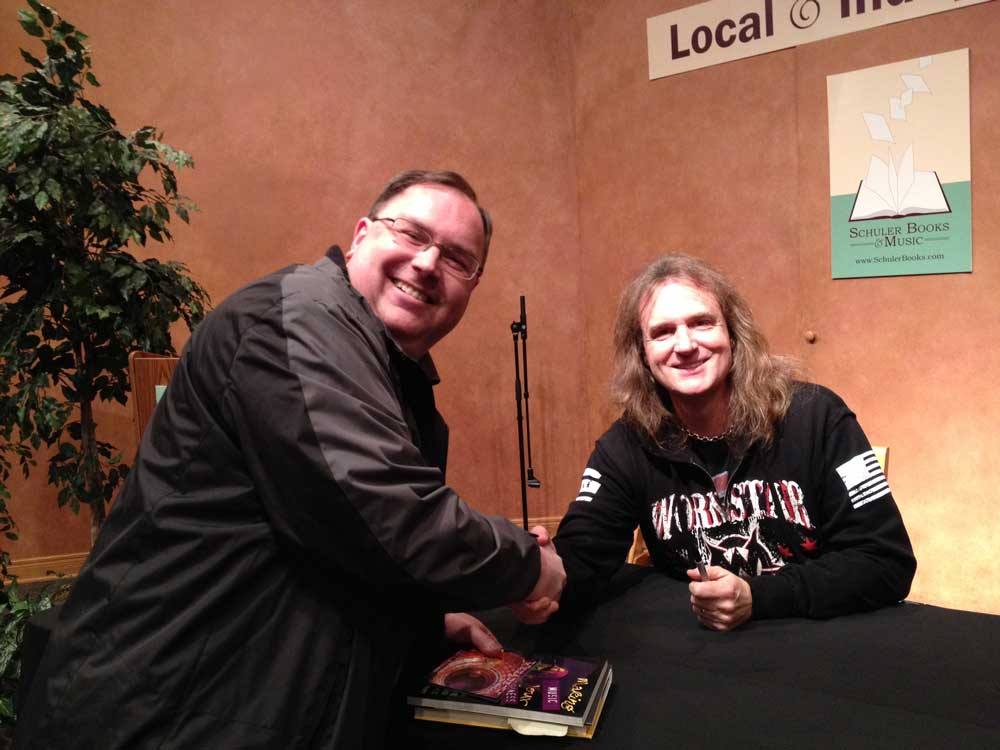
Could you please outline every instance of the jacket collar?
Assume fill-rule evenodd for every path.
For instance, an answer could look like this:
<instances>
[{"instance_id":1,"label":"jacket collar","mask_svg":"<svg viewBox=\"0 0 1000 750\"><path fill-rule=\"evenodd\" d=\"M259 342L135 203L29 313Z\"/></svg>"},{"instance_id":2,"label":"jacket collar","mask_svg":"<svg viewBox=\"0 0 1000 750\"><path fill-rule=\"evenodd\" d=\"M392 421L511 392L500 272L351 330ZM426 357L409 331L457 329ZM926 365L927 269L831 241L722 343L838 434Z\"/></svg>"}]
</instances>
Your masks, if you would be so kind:
<instances>
[{"instance_id":1,"label":"jacket collar","mask_svg":"<svg viewBox=\"0 0 1000 750\"><path fill-rule=\"evenodd\" d=\"M325 254L326 258L328 258L344 272L345 276L347 276L346 258L338 245L334 244L328 248Z\"/></svg>"},{"instance_id":2,"label":"jacket collar","mask_svg":"<svg viewBox=\"0 0 1000 750\"><path fill-rule=\"evenodd\" d=\"M663 457L673 460L684 460L689 461L693 459L693 454L679 431L672 427L665 425L660 430L655 440L644 430L634 428L644 450L651 455Z\"/></svg>"}]
</instances>

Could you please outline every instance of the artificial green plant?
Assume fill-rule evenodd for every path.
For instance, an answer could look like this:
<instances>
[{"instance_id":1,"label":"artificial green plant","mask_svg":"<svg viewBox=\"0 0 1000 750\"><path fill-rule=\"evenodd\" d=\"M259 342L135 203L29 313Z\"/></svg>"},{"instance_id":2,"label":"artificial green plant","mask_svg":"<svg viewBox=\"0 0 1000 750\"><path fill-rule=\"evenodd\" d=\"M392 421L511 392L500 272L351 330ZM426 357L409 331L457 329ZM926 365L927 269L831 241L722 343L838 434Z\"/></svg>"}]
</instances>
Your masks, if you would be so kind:
<instances>
[{"instance_id":1,"label":"artificial green plant","mask_svg":"<svg viewBox=\"0 0 1000 750\"><path fill-rule=\"evenodd\" d=\"M128 248L169 239L171 213L187 222L193 205L178 192L175 169L192 166L192 157L163 143L157 129L147 126L127 134L120 131L109 110L85 97L85 88L100 86L92 71L87 36L38 0L28 0L29 8L18 12L21 28L44 45L44 58L20 50L31 71L20 76L0 75L0 531L14 539L7 483L16 466L27 476L41 447L49 448L48 482L58 488L58 504L78 511L82 504L90 507L92 537L103 523L106 505L127 470L115 446L99 439L94 413L95 400L125 402L129 392L128 355L134 349L175 354L169 333L170 324L182 318L190 329L203 317L209 298L182 263L135 257ZM6 574L7 552L0 561Z\"/></svg>"}]
</instances>

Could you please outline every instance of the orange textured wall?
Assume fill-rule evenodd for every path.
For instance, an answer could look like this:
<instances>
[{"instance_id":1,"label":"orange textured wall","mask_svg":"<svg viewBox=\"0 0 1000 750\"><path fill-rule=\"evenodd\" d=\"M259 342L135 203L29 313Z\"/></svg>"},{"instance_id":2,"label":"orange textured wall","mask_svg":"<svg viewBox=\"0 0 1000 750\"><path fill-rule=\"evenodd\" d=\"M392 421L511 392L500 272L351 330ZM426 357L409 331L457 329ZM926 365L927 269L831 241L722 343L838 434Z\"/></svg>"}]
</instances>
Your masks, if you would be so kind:
<instances>
[{"instance_id":1,"label":"orange textured wall","mask_svg":"<svg viewBox=\"0 0 1000 750\"><path fill-rule=\"evenodd\" d=\"M812 379L836 389L856 411L871 440L889 445L889 477L912 537L919 564L912 599L980 611L1000 613L1000 584L994 574L993 540L1000 532L989 460L1000 450L1000 400L994 392L999 359L1000 312L995 300L1000 284L1000 220L993 206L1000 186L996 124L1000 118L1000 55L994 42L1000 32L1000 5L994 2L649 82L645 52L645 18L694 3L647 0L612 2L583 0L574 4L575 38L577 163L584 298L603 302L586 306L587 389L591 434L597 434L613 416L606 402L613 297L633 272L664 250L683 249L709 258L739 282L776 351L801 357ZM965 47L970 48L974 266L972 274L832 281L830 277L827 75ZM806 329L818 333L815 345L804 343Z\"/></svg>"},{"instance_id":2,"label":"orange textured wall","mask_svg":"<svg viewBox=\"0 0 1000 750\"><path fill-rule=\"evenodd\" d=\"M451 0L291 3L177 0L168 3L66 0L54 3L66 18L90 35L96 75L104 86L93 94L129 130L151 122L165 131L165 141L192 153L197 167L180 175L180 186L201 206L190 227L178 224L173 245L152 248L151 253L184 261L217 301L250 279L293 262L312 262L333 242L348 243L356 221L391 174L408 167L457 169L470 179L497 223L488 267L462 325L435 352L443 380L437 399L452 428L449 479L478 509L507 516L520 516L510 323L518 314L518 294L527 294L531 330L530 347L533 454L545 487L531 493L533 517L561 515L585 449L581 318L577 316L576 182L572 162L572 77L569 5L561 2L508 2L456 3ZM23 538L10 548L15 560L87 550L87 520L57 509L41 468L29 483L15 483L12 507ZM21 73L25 67L16 50L33 42L17 25L17 0L0 0L0 71ZM128 409L102 408L100 429L129 455L135 450Z\"/></svg>"},{"instance_id":3,"label":"orange textured wall","mask_svg":"<svg viewBox=\"0 0 1000 750\"><path fill-rule=\"evenodd\" d=\"M314 259L329 242L345 242L378 185L397 169L412 166L453 167L469 175L499 224L489 268L461 327L435 350L444 379L438 399L452 426L451 480L480 510L519 515L509 323L517 315L517 295L527 294L530 318L533 453L544 487L531 493L532 517L556 517L574 495L591 443L615 416L606 399L614 305L625 280L660 252L679 248L710 258L740 282L775 350L800 357L814 379L835 388L853 406L873 441L890 445L890 478L921 562L912 596L920 601L1000 613L1000 585L992 580L992 539L999 531L987 461L997 450L1000 401L991 391L998 360L999 221L991 198L998 193L1000 147L993 133L1000 114L999 3L990 3L654 81L647 79L645 18L692 4L689 0L597 0L457 3L446 0L277 4L66 0L59 9L91 35L102 100L128 129L150 122L166 130L166 140L193 153L197 166L180 184L203 208L160 254L184 260L218 300L244 282L283 264ZM974 274L831 281L829 267L828 166L825 76L961 46L971 48ZM15 558L85 550L86 526L60 510L42 481L15 487L14 510L24 533ZM0 0L0 70L21 70L15 46L27 40L16 25L17 1ZM102 423L125 450L133 451L128 410L108 408ZM805 329L817 331L816 344L804 343Z\"/></svg>"}]
</instances>

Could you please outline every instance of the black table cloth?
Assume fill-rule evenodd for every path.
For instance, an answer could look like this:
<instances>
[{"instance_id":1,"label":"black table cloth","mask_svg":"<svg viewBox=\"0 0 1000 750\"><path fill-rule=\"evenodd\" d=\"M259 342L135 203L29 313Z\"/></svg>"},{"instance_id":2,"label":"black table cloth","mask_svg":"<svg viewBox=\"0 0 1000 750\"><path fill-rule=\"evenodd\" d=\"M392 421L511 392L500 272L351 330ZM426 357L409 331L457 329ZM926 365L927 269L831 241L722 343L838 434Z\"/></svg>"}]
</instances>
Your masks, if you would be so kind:
<instances>
[{"instance_id":1,"label":"black table cloth","mask_svg":"<svg viewBox=\"0 0 1000 750\"><path fill-rule=\"evenodd\" d=\"M614 665L614 683L594 739L528 738L511 732L411 721L406 724L407 737L394 739L393 747L492 750L511 748L579 748L624 750L641 748L1000 748L1000 617L907 602L877 611L822 621L793 619L753 622L732 633L717 633L700 627L689 609L687 586L647 568L626 567L615 581L615 594L579 621L532 627L519 625L506 608L480 614L509 648L525 653L604 656ZM50 611L31 619L22 656L25 682L30 679L57 613Z\"/></svg>"},{"instance_id":2,"label":"black table cloth","mask_svg":"<svg viewBox=\"0 0 1000 750\"><path fill-rule=\"evenodd\" d=\"M907 602L874 612L820 621L793 619L753 622L734 632L719 633L700 627L691 612L686 585L650 570L628 567L618 578L618 593L576 624L553 624L534 628L518 625L506 609L482 615L509 648L525 652L542 651L607 657L614 667L614 685L594 739L528 738L510 732L411 721L407 746L488 750L495 748L749 748L1000 748L1000 617Z\"/></svg>"}]
</instances>

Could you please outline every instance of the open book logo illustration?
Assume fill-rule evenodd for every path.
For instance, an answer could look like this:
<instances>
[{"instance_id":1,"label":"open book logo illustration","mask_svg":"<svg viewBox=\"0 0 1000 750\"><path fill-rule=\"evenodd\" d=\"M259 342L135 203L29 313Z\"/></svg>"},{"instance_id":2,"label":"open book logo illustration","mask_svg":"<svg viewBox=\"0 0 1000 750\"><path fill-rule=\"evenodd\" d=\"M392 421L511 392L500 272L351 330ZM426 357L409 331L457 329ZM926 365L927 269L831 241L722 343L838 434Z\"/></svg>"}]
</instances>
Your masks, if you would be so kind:
<instances>
[{"instance_id":1,"label":"open book logo illustration","mask_svg":"<svg viewBox=\"0 0 1000 750\"><path fill-rule=\"evenodd\" d=\"M951 208L935 171L915 171L912 147L908 147L898 165L894 161L890 151L888 164L876 156L871 156L867 174L860 184L850 216L850 221L890 218L898 218L915 215L950 213Z\"/></svg>"}]
</instances>

